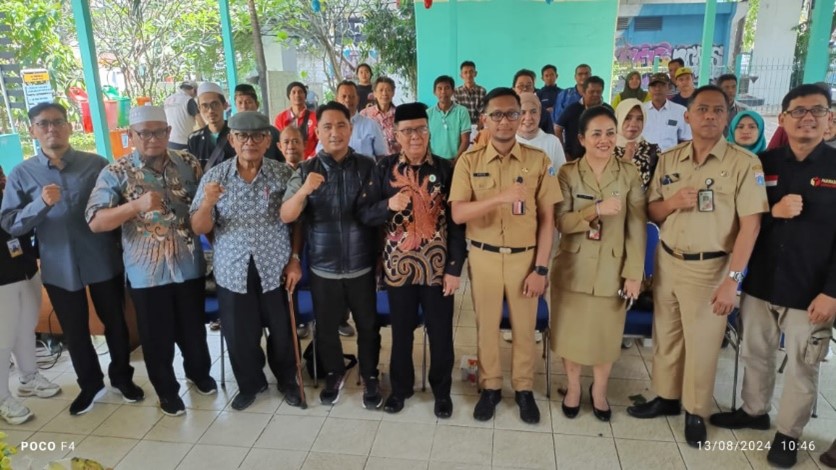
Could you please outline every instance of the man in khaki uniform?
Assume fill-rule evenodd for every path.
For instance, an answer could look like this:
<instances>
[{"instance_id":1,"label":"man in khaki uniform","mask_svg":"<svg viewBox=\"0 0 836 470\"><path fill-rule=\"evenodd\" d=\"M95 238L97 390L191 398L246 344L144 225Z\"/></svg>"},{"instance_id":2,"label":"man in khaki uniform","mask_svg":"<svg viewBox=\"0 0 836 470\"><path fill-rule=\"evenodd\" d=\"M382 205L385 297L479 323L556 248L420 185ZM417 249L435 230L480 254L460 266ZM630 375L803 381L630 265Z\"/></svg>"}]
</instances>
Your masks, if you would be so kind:
<instances>
[{"instance_id":1,"label":"man in khaki uniform","mask_svg":"<svg viewBox=\"0 0 836 470\"><path fill-rule=\"evenodd\" d=\"M647 403L630 407L627 412L638 419L680 414L680 398L686 411L685 438L689 445L697 447L707 439L704 419L712 413L716 366L728 315L734 307L737 288L752 251L760 227L761 213L768 211L763 172L758 160L749 153L725 140L722 133L727 121L727 102L721 88L709 85L694 91L685 119L692 129L693 142L678 145L662 155L648 190L649 218L661 226L661 240L655 268L656 280L654 287L654 349L652 383L658 397Z\"/></svg>"},{"instance_id":2,"label":"man in khaki uniform","mask_svg":"<svg viewBox=\"0 0 836 470\"><path fill-rule=\"evenodd\" d=\"M546 155L540 150L517 142L515 138L521 113L520 98L510 88L496 88L487 95L482 120L491 137L488 143L463 154L459 159L455 168L449 199L452 205L452 216L455 223L466 224L466 237L470 240L469 265L473 298L477 321L479 372L482 394L474 410L474 418L483 422L491 419L501 398L502 378L498 344L503 298L509 305L513 335L512 384L522 420L528 423L539 423L540 414L532 394L535 352L534 332L538 298L545 291L553 232L553 206L562 200L555 169Z\"/></svg>"}]
</instances>

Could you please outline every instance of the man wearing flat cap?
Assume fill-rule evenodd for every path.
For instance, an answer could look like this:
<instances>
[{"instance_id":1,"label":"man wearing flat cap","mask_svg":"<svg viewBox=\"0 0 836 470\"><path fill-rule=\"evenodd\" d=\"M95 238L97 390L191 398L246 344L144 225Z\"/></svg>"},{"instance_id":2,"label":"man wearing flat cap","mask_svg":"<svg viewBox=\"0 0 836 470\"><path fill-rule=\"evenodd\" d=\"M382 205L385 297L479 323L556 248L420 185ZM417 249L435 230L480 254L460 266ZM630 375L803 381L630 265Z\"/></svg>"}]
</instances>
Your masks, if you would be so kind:
<instances>
[{"instance_id":1,"label":"man wearing flat cap","mask_svg":"<svg viewBox=\"0 0 836 470\"><path fill-rule=\"evenodd\" d=\"M668 74L662 73L656 73L651 76L649 83L649 92L651 96L651 100L643 104L646 111L647 121L644 126L643 135L648 142L658 145L662 151L668 150L683 142L691 140L692 136L691 130L684 117L686 111L686 107L669 100L667 96L670 84Z\"/></svg>"},{"instance_id":2,"label":"man wearing flat cap","mask_svg":"<svg viewBox=\"0 0 836 470\"><path fill-rule=\"evenodd\" d=\"M176 416L186 413L173 367L175 342L179 347L187 380L194 384L197 392L206 395L216 393L217 384L210 374L211 363L204 324L204 283L205 265L201 245L189 224L189 208L203 172L197 159L187 152L167 149L171 128L167 123L164 108L156 106L134 107L130 113L130 136L134 150L131 154L112 163L102 170L88 201L85 215L92 232L106 232L121 228L123 254L130 294L136 308L139 332L148 376L158 396L161 410L165 415Z\"/></svg>"},{"instance_id":3,"label":"man wearing flat cap","mask_svg":"<svg viewBox=\"0 0 836 470\"><path fill-rule=\"evenodd\" d=\"M181 82L176 92L165 99L164 106L167 120L172 129L168 144L169 148L176 150L184 150L188 148L188 140L189 136L193 131L197 121L199 128L205 125L200 115L199 109L196 100L198 86L196 82L189 80Z\"/></svg>"},{"instance_id":4,"label":"man wearing flat cap","mask_svg":"<svg viewBox=\"0 0 836 470\"><path fill-rule=\"evenodd\" d=\"M237 156L214 167L204 175L190 208L192 229L199 235L214 232L214 273L218 288L219 312L234 374L239 387L239 393L232 402L232 409L244 410L255 401L256 395L266 390L267 382L264 372L265 357L260 345L263 327L268 328L267 350L270 366L289 405L298 406L301 402L296 380L294 355L286 297L282 280L285 271L301 272L297 260L291 260L290 227L280 220L279 213L292 171L287 165L263 157L271 142L268 118L259 112L246 111L234 115L229 121L231 141Z\"/></svg>"},{"instance_id":5,"label":"man wearing flat cap","mask_svg":"<svg viewBox=\"0 0 836 470\"><path fill-rule=\"evenodd\" d=\"M392 342L390 369L392 390L384 405L384 410L390 413L401 412L405 400L413 395L414 371L412 356L414 331L422 311L429 338L431 355L429 379L435 398L434 412L438 418L449 418L453 412L450 394L454 356L452 335L454 295L459 285L466 249L463 227L453 223L447 201L453 174L452 162L430 152L427 108L423 103L410 103L397 106L394 118L397 138L402 150L377 162L358 199L358 216L364 224L384 227L383 268L391 312Z\"/></svg>"},{"instance_id":6,"label":"man wearing flat cap","mask_svg":"<svg viewBox=\"0 0 836 470\"><path fill-rule=\"evenodd\" d=\"M127 403L144 399L144 393L133 381L127 323L124 314L124 278L122 261L119 252L119 237L115 232L92 233L84 218L85 205L101 170L109 164L102 156L75 150L69 145L72 126L67 122L67 110L57 103L40 103L29 110L30 132L41 145L37 154L14 167L8 177L0 212L0 226L13 237L22 237L34 229L37 235L43 283L60 324L81 392L68 408L71 416L87 413L106 392L98 355L91 341L89 328L88 289L97 315L103 323L110 357L108 372L111 385L119 391ZM31 384L28 392L35 395L44 384Z\"/></svg>"},{"instance_id":7,"label":"man wearing flat cap","mask_svg":"<svg viewBox=\"0 0 836 470\"><path fill-rule=\"evenodd\" d=\"M229 140L229 128L224 118L224 113L228 105L222 90L219 85L209 82L204 82L197 88L197 101L201 116L206 125L200 129L191 133L188 139L188 151L199 160L204 172L216 165L235 156L235 151Z\"/></svg>"}]
</instances>

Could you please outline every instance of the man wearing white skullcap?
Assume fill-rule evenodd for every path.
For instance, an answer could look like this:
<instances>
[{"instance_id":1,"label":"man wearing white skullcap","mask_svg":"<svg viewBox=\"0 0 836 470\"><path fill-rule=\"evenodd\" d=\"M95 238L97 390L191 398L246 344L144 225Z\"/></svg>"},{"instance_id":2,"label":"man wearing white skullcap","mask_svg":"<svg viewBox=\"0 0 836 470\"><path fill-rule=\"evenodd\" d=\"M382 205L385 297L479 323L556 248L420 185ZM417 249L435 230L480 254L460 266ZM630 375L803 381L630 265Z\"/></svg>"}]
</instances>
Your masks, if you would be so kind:
<instances>
[{"instance_id":1,"label":"man wearing white skullcap","mask_svg":"<svg viewBox=\"0 0 836 470\"><path fill-rule=\"evenodd\" d=\"M198 86L196 82L189 80L184 80L179 85L178 90L164 100L164 106L168 122L172 129L169 141L169 148L177 150L182 150L187 149L188 136L194 131L196 123L198 127L203 127L205 124L201 118L196 100Z\"/></svg>"},{"instance_id":2,"label":"man wearing white skullcap","mask_svg":"<svg viewBox=\"0 0 836 470\"><path fill-rule=\"evenodd\" d=\"M167 124L164 109L155 105L132 108L130 115L130 137L135 151L103 169L89 199L85 215L91 230L95 232L110 231L121 227L123 254L130 294L136 308L138 325L148 376L160 400L160 406L164 415L175 416L185 413L173 367L175 343L180 347L186 378L193 383L199 393L206 395L216 393L217 384L209 374L211 364L204 325L204 286L205 263L200 243L189 225L189 208L203 172L199 161L187 152L167 149L171 127Z\"/></svg>"},{"instance_id":3,"label":"man wearing white skullcap","mask_svg":"<svg viewBox=\"0 0 836 470\"><path fill-rule=\"evenodd\" d=\"M188 152L197 157L205 171L218 164L234 157L236 153L229 141L229 128L224 118L224 112L228 105L220 85L210 82L204 82L197 88L197 99L200 115L207 125L189 135L188 142Z\"/></svg>"}]
</instances>

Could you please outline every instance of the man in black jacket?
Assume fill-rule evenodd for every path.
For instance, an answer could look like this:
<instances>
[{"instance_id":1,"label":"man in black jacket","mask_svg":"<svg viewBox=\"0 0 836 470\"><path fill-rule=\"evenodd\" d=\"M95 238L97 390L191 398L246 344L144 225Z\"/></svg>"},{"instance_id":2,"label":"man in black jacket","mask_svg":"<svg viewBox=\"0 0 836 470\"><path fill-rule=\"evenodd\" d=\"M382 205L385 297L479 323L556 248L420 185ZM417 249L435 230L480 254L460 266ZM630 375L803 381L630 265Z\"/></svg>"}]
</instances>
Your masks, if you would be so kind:
<instances>
[{"instance_id":1,"label":"man in black jacket","mask_svg":"<svg viewBox=\"0 0 836 470\"><path fill-rule=\"evenodd\" d=\"M202 119L206 122L206 126L191 133L188 139L188 152L197 157L203 168L204 172L216 165L235 156L236 152L229 141L229 134L230 130L224 117L224 113L228 105L222 90L219 85L209 82L204 82L198 87L197 96L198 105Z\"/></svg>"},{"instance_id":2,"label":"man in black jacket","mask_svg":"<svg viewBox=\"0 0 836 470\"><path fill-rule=\"evenodd\" d=\"M396 413L403 409L405 400L413 395L414 380L413 351L413 333L418 325L419 313L423 315L429 338L431 354L429 378L435 399L434 413L440 418L449 418L453 412L450 394L454 357L453 334L454 294L458 287L466 250L464 227L452 222L447 201L452 179L453 163L430 152L427 108L423 103L408 103L397 107L394 119L402 152L385 157L377 163L358 200L359 217L365 224L384 227L383 268L391 310L392 344L390 367L392 390L384 406L385 412Z\"/></svg>"},{"instance_id":3,"label":"man in black jacket","mask_svg":"<svg viewBox=\"0 0 836 470\"><path fill-rule=\"evenodd\" d=\"M281 220L289 225L301 217L306 227L306 243L311 267L311 288L317 325L316 332L317 349L326 373L326 384L319 397L323 404L336 404L345 381L345 370L338 327L347 309L351 309L358 332L358 346L360 373L365 385L363 403L365 408L377 408L382 404L377 367L379 361L380 337L377 321L375 283L376 236L373 229L362 224L355 215L356 200L375 163L373 159L355 153L349 146L352 129L349 110L340 103L330 102L317 108L316 116L317 122L316 135L324 147L316 156L301 163L288 185L281 211Z\"/></svg>"}]
</instances>

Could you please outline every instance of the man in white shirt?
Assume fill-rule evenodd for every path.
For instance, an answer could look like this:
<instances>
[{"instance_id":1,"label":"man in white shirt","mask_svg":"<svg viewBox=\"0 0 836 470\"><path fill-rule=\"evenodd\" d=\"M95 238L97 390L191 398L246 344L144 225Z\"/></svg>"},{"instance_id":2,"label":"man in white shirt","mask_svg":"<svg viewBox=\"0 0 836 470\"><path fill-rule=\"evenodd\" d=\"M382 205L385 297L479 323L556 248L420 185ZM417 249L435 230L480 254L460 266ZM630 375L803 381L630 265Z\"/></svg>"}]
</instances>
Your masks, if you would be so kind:
<instances>
[{"instance_id":1,"label":"man in white shirt","mask_svg":"<svg viewBox=\"0 0 836 470\"><path fill-rule=\"evenodd\" d=\"M545 133L539 126L542 110L542 105L541 101L536 94L529 92L520 94L521 106L521 121L516 136L516 140L520 143L529 145L543 150L547 155L551 161L556 172L565 161L565 156L563 148L558 138L551 134Z\"/></svg>"},{"instance_id":2,"label":"man in white shirt","mask_svg":"<svg viewBox=\"0 0 836 470\"><path fill-rule=\"evenodd\" d=\"M187 149L188 138L194 129L197 121L200 128L205 125L200 117L198 106L195 100L196 92L198 87L196 82L187 80L181 83L177 92L165 99L164 104L164 108L167 120L171 128L168 147L175 150L183 150Z\"/></svg>"},{"instance_id":3,"label":"man in white shirt","mask_svg":"<svg viewBox=\"0 0 836 470\"><path fill-rule=\"evenodd\" d=\"M353 81L345 80L338 83L335 100L348 108L351 114L352 131L349 146L357 153L377 159L388 155L386 140L380 127L375 121L358 113L359 96L357 86ZM317 152L322 149L321 141L316 148Z\"/></svg>"},{"instance_id":4,"label":"man in white shirt","mask_svg":"<svg viewBox=\"0 0 836 470\"><path fill-rule=\"evenodd\" d=\"M651 96L651 101L644 104L647 115L647 121L644 126L643 135L647 141L658 145L663 152L682 142L692 140L691 128L685 122L684 116L686 108L667 99L667 94L670 82L667 73L656 73L650 78L649 89Z\"/></svg>"}]
</instances>

